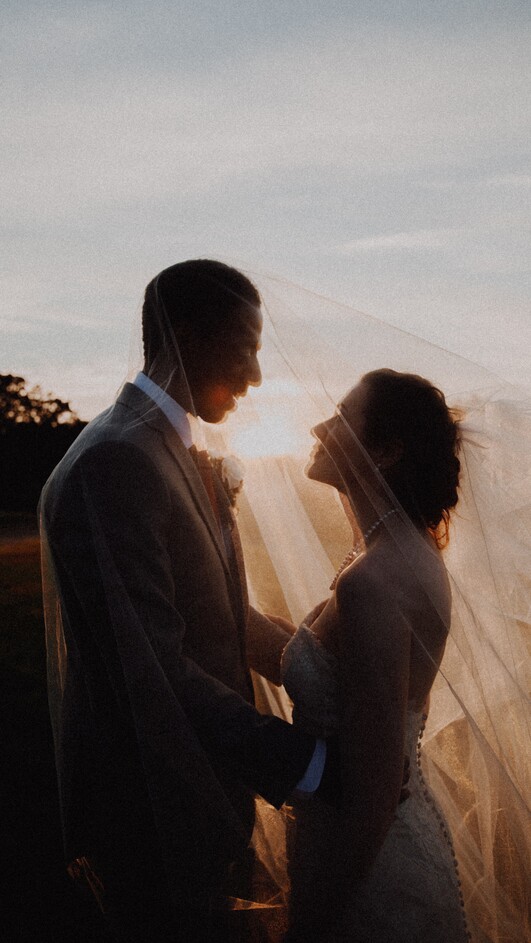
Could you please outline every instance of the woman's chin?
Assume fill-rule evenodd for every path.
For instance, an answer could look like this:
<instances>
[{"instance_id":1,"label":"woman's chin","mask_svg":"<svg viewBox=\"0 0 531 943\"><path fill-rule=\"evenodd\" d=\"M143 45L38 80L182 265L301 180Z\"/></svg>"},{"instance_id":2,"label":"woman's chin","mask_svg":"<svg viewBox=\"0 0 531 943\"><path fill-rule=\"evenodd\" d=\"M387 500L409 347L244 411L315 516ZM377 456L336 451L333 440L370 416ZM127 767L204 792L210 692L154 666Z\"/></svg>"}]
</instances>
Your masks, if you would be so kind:
<instances>
[{"instance_id":1,"label":"woman's chin","mask_svg":"<svg viewBox=\"0 0 531 943\"><path fill-rule=\"evenodd\" d=\"M310 457L304 469L304 473L307 478L314 481L337 488L339 486L329 472L327 475L325 468L320 467L320 463L318 457L317 459Z\"/></svg>"},{"instance_id":2,"label":"woman's chin","mask_svg":"<svg viewBox=\"0 0 531 943\"><path fill-rule=\"evenodd\" d=\"M303 470L304 474L306 477L311 479L312 477L313 464L314 464L312 459L310 458L306 463Z\"/></svg>"},{"instance_id":3,"label":"woman's chin","mask_svg":"<svg viewBox=\"0 0 531 943\"><path fill-rule=\"evenodd\" d=\"M320 474L319 463L311 454L304 468L304 474L308 479L318 481L322 481L322 478Z\"/></svg>"}]
</instances>

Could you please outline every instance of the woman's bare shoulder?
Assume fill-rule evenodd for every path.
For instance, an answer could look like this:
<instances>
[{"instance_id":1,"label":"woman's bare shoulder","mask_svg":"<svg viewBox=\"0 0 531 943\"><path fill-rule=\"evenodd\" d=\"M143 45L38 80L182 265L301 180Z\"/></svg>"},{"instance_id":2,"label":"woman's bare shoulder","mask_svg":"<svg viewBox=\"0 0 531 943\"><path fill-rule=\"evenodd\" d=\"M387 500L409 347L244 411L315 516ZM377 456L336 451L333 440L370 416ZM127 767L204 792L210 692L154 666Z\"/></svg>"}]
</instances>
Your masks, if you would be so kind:
<instances>
[{"instance_id":1,"label":"woman's bare shoulder","mask_svg":"<svg viewBox=\"0 0 531 943\"><path fill-rule=\"evenodd\" d=\"M411 598L417 595L430 595L440 592L447 593L449 589L448 577L440 552L431 540L415 537L399 546L383 540L342 573L338 580L337 589L339 594L347 597L353 594L366 594L377 595L382 592L388 600L395 598L400 601L404 596Z\"/></svg>"},{"instance_id":2,"label":"woman's bare shoulder","mask_svg":"<svg viewBox=\"0 0 531 943\"><path fill-rule=\"evenodd\" d=\"M355 603L359 606L369 603L373 605L384 603L389 606L393 599L399 595L403 589L404 577L397 564L396 555L393 557L386 548L378 547L361 557L341 574L337 582L336 593L338 608Z\"/></svg>"},{"instance_id":3,"label":"woman's bare shoulder","mask_svg":"<svg viewBox=\"0 0 531 943\"><path fill-rule=\"evenodd\" d=\"M410 628L406 614L404 589L399 580L393 580L393 574L380 554L368 554L342 574L338 581L336 589L336 605L340 634L345 639L355 636L359 643L365 637L370 643L371 647L387 646L391 643L401 647L405 639L409 638Z\"/></svg>"},{"instance_id":4,"label":"woman's bare shoulder","mask_svg":"<svg viewBox=\"0 0 531 943\"><path fill-rule=\"evenodd\" d=\"M382 543L346 570L339 578L336 589L337 611L344 635L355 634L359 638L377 631L375 644L402 646L412 633L431 634L430 626L449 621L451 597L446 571L438 553L426 546L425 550L421 547L413 559L386 543Z\"/></svg>"}]
</instances>

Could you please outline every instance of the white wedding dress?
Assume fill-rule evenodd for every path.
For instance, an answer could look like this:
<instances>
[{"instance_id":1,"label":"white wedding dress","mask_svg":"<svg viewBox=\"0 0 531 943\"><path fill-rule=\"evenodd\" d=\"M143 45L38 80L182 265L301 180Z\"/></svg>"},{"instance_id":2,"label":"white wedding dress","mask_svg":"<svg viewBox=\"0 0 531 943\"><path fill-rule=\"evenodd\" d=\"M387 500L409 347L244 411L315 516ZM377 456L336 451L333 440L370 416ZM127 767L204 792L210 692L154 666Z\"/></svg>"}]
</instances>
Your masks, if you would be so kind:
<instances>
[{"instance_id":1,"label":"white wedding dress","mask_svg":"<svg viewBox=\"0 0 531 943\"><path fill-rule=\"evenodd\" d=\"M290 909L290 941L369 943L464 943L469 937L467 930L454 851L447 825L423 776L420 746L426 715L410 709L407 714L404 751L410 760L409 798L397 806L395 818L368 878L362 882L353 882L330 909L328 902L333 896L334 876L329 865L334 834L341 829L340 817L331 807L316 798L299 798L294 805L294 822L288 837L289 868L292 886ZM328 735L333 732L335 695L337 688L337 660L303 623L286 648L283 658L283 682L294 703L293 721L316 735Z\"/></svg>"}]
</instances>

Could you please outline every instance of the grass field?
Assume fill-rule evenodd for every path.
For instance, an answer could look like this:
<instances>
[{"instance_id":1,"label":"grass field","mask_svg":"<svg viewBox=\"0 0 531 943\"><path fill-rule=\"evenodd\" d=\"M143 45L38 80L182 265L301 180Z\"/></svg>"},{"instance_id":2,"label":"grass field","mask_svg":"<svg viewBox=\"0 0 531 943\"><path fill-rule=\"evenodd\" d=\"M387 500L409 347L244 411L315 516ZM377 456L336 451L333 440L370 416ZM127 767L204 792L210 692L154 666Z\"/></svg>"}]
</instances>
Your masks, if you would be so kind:
<instances>
[{"instance_id":1,"label":"grass field","mask_svg":"<svg viewBox=\"0 0 531 943\"><path fill-rule=\"evenodd\" d=\"M63 864L55 771L46 693L44 632L41 598L39 544L34 521L28 515L0 518L0 713L2 733L2 843L1 938L4 943L70 943L99 943L104 939L98 914L90 901L83 899L71 884Z\"/></svg>"}]
</instances>

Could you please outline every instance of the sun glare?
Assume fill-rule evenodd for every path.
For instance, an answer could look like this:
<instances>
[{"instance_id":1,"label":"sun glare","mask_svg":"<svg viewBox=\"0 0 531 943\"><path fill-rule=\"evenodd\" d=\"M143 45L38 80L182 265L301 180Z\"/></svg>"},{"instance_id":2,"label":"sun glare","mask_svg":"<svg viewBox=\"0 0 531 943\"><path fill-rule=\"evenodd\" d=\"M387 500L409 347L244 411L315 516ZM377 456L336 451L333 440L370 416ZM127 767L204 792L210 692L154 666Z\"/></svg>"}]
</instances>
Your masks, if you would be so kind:
<instances>
[{"instance_id":1,"label":"sun glare","mask_svg":"<svg viewBox=\"0 0 531 943\"><path fill-rule=\"evenodd\" d=\"M305 399L293 378L279 375L265 377L259 389L251 389L227 424L227 439L231 452L245 460L293 454L309 454L312 445L310 431L312 424L305 408Z\"/></svg>"},{"instance_id":2,"label":"sun glare","mask_svg":"<svg viewBox=\"0 0 531 943\"><path fill-rule=\"evenodd\" d=\"M311 442L308 433L303 434L290 417L277 411L269 413L265 418L257 419L238 430L231 437L231 449L235 454L243 459L250 459L299 453L306 449L309 453Z\"/></svg>"}]
</instances>

